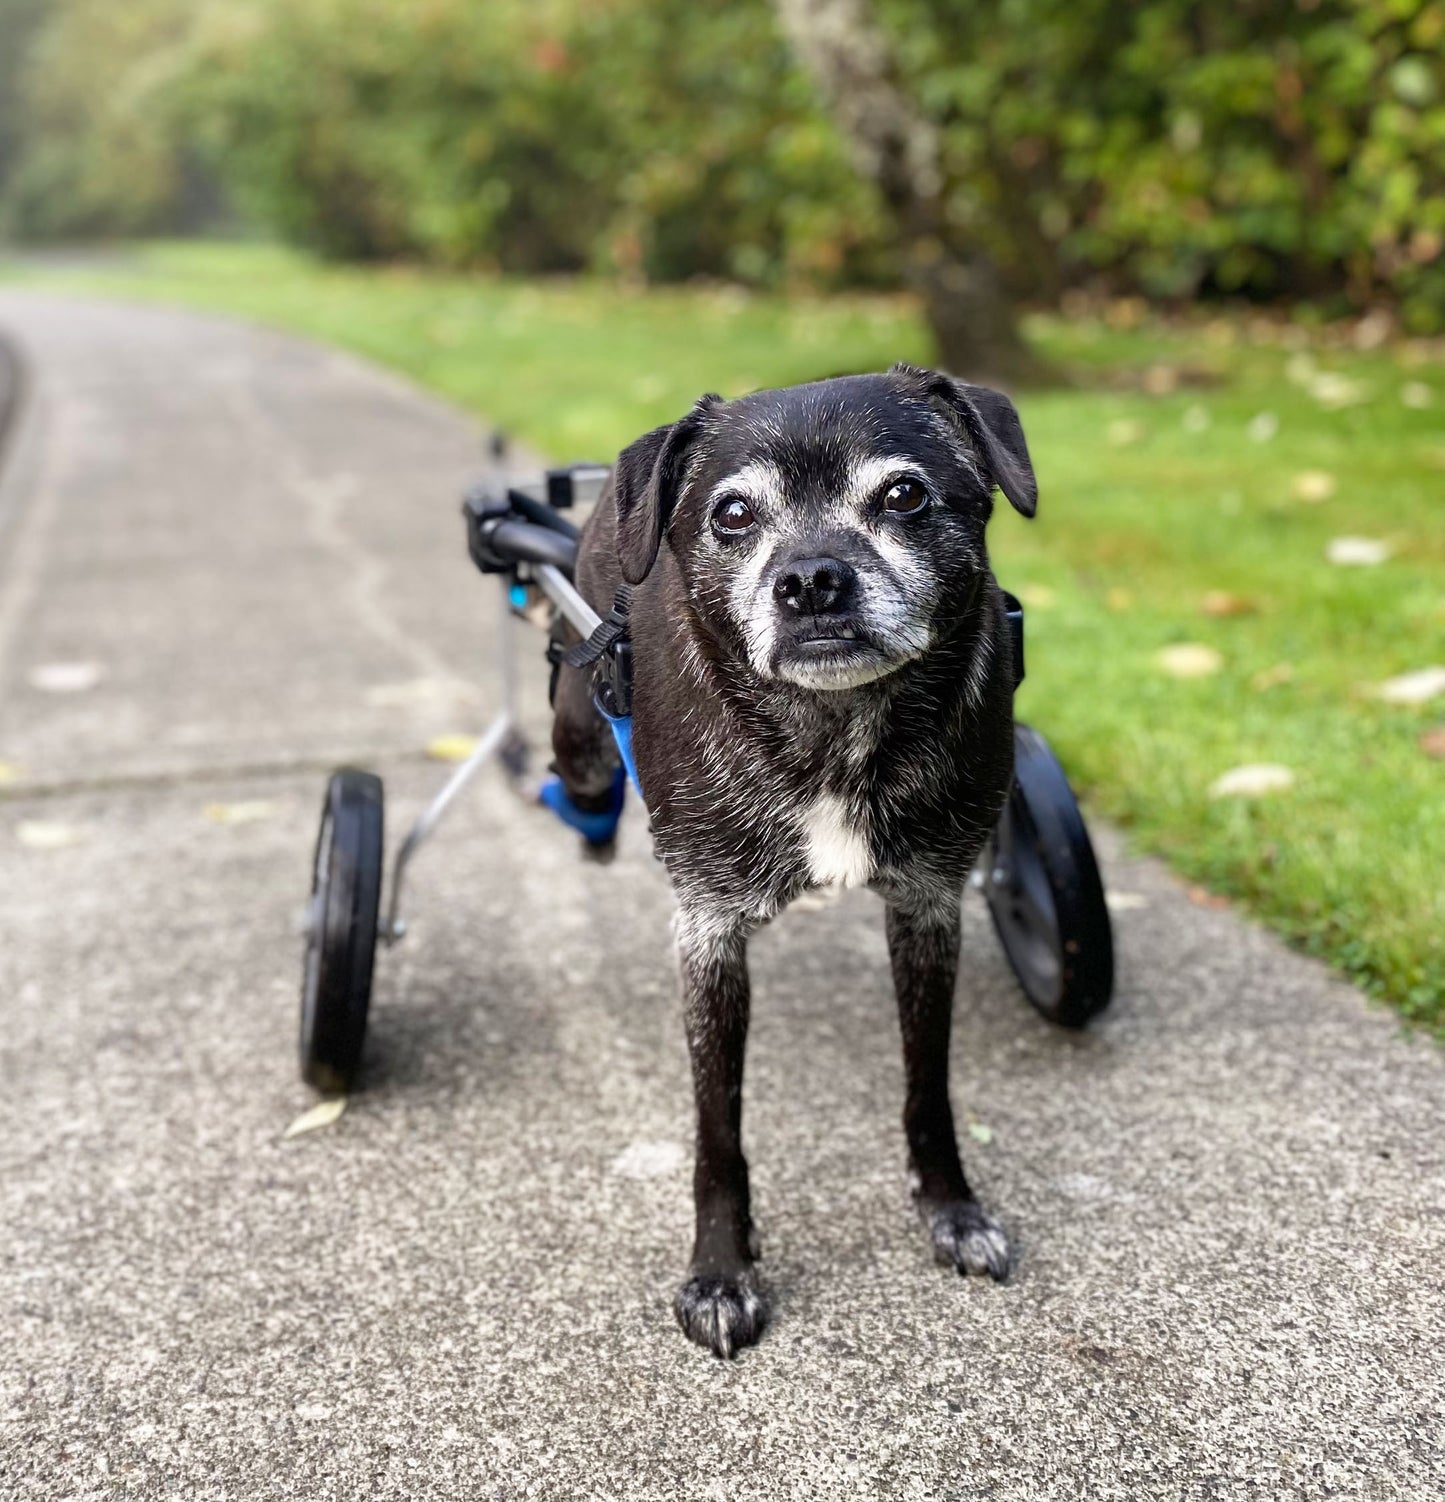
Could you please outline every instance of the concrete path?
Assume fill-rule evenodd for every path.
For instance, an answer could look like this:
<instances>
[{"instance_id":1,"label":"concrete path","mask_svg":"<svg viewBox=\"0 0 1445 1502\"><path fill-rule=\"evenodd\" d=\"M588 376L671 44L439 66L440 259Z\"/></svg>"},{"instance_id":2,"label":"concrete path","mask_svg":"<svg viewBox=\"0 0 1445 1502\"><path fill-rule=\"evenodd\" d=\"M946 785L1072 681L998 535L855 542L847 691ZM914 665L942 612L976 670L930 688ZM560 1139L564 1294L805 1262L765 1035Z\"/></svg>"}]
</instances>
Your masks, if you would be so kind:
<instances>
[{"instance_id":1,"label":"concrete path","mask_svg":"<svg viewBox=\"0 0 1445 1502\"><path fill-rule=\"evenodd\" d=\"M492 680L493 591L467 565L455 497L481 457L481 434L453 412L344 357L224 321L0 292L0 324L28 350L34 381L0 490L0 943L0 1494L7 1498L1435 1498L1445 1493L1445 1057L1332 977L1226 913L1194 906L1171 876L1100 834L1119 911L1120 992L1110 1015L1081 1039L1049 1030L1023 1003L972 897L953 1076L974 1177L1022 1254L1008 1287L960 1281L933 1267L907 1201L900 1129L901 1078L879 910L865 892L789 914L757 942L747 1130L775 1320L762 1346L725 1365L683 1342L668 1306L687 1248L690 1099L668 947L669 896L634 810L610 872L578 862L570 836L489 782L464 804L417 867L409 941L380 960L367 1084L334 1128L282 1139L310 1098L296 1080L297 936L325 767L348 758L386 773L392 841L444 775L418 753L436 733L478 726ZM541 658L529 679L531 718L544 728Z\"/></svg>"}]
</instances>

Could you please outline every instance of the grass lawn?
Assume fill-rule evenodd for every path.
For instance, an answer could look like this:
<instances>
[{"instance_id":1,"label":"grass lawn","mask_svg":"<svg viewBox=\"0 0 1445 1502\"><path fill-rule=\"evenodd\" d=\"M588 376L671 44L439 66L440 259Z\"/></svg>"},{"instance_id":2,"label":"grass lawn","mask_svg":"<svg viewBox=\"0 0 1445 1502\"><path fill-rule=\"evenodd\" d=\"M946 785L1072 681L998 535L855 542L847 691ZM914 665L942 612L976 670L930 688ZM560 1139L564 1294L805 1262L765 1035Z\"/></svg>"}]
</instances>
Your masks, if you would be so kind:
<instances>
[{"instance_id":1,"label":"grass lawn","mask_svg":"<svg viewBox=\"0 0 1445 1502\"><path fill-rule=\"evenodd\" d=\"M1174 330L1085 318L1040 318L1033 329L1043 348L1079 373L1081 384L1019 401L1044 498L1032 525L1001 507L991 533L997 574L1028 603L1030 677L1020 694L1021 713L1046 731L1090 803L1207 890L1234 898L1303 948L1327 957L1367 989L1433 1029L1445 1028L1445 699L1395 704L1376 692L1383 680L1445 662L1445 366L1418 347L1345 350L1327 335L1222 320ZM159 244L91 264L9 267L7 274L47 285L223 309L340 343L405 372L557 457L607 457L647 427L675 417L704 389L730 394L908 359L928 360L928 341L908 303L897 299L782 300L717 289L629 290L596 281L537 282L326 268L277 249ZM1216 778L1247 763L1282 764L1294 777L1290 787L1255 796L1210 796ZM1341 536L1378 540L1389 556L1371 567L1331 563L1326 550ZM1185 643L1213 650L1181 655L1210 671L1177 677L1158 654Z\"/></svg>"}]
</instances>

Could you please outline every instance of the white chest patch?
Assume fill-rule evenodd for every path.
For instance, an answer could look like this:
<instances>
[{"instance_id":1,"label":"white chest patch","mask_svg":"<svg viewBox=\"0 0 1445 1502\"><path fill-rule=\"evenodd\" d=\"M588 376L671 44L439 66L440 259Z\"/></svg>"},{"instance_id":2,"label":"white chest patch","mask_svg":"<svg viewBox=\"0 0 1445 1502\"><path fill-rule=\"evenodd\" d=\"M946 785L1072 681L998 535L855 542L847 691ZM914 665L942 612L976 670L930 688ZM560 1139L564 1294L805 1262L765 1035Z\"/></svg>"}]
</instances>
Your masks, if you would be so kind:
<instances>
[{"instance_id":1,"label":"white chest patch","mask_svg":"<svg viewBox=\"0 0 1445 1502\"><path fill-rule=\"evenodd\" d=\"M853 815L843 800L831 793L821 794L801 818L801 827L811 879L820 885L864 886L873 874L867 818Z\"/></svg>"}]
</instances>

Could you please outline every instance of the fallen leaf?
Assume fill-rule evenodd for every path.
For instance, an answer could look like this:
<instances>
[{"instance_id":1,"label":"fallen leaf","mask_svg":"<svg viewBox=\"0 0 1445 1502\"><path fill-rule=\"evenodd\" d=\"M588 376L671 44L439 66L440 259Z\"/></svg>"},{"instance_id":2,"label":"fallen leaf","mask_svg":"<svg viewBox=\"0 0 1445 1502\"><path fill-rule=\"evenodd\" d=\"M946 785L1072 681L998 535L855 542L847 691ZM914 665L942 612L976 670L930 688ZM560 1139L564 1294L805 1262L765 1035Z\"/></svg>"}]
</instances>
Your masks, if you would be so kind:
<instances>
[{"instance_id":1,"label":"fallen leaf","mask_svg":"<svg viewBox=\"0 0 1445 1502\"><path fill-rule=\"evenodd\" d=\"M458 763L466 760L472 753L476 746L476 737L462 734L448 734L439 737L430 742L426 749L427 756L438 761Z\"/></svg>"},{"instance_id":2,"label":"fallen leaf","mask_svg":"<svg viewBox=\"0 0 1445 1502\"><path fill-rule=\"evenodd\" d=\"M1262 443L1272 440L1279 432L1279 417L1271 411L1261 411L1252 418L1246 428L1247 436L1255 442Z\"/></svg>"},{"instance_id":3,"label":"fallen leaf","mask_svg":"<svg viewBox=\"0 0 1445 1502\"><path fill-rule=\"evenodd\" d=\"M682 1146L670 1141L639 1141L631 1144L612 1160L610 1171L622 1177L637 1181L641 1181L665 1177L681 1168L686 1158Z\"/></svg>"},{"instance_id":4,"label":"fallen leaf","mask_svg":"<svg viewBox=\"0 0 1445 1502\"><path fill-rule=\"evenodd\" d=\"M1318 503L1329 499L1335 494L1337 487L1336 478L1331 472L1320 470L1307 470L1294 475L1291 488L1294 498L1303 502Z\"/></svg>"},{"instance_id":5,"label":"fallen leaf","mask_svg":"<svg viewBox=\"0 0 1445 1502\"><path fill-rule=\"evenodd\" d=\"M1106 594L1105 599L1106 606L1110 611L1117 612L1127 611L1132 607L1134 600L1132 593L1126 588L1116 586L1109 589Z\"/></svg>"},{"instance_id":6,"label":"fallen leaf","mask_svg":"<svg viewBox=\"0 0 1445 1502\"><path fill-rule=\"evenodd\" d=\"M1256 613L1258 609L1257 602L1250 598L1225 591L1209 591L1202 597L1201 608L1206 615L1218 618L1234 617Z\"/></svg>"},{"instance_id":7,"label":"fallen leaf","mask_svg":"<svg viewBox=\"0 0 1445 1502\"><path fill-rule=\"evenodd\" d=\"M31 686L41 691L51 693L75 693L87 691L96 687L103 677L103 669L99 663L85 661L43 663L31 669L27 676Z\"/></svg>"},{"instance_id":8,"label":"fallen leaf","mask_svg":"<svg viewBox=\"0 0 1445 1502\"><path fill-rule=\"evenodd\" d=\"M1253 674L1250 680L1250 686L1257 691L1265 691L1291 682L1294 677L1293 665L1284 661Z\"/></svg>"},{"instance_id":9,"label":"fallen leaf","mask_svg":"<svg viewBox=\"0 0 1445 1502\"><path fill-rule=\"evenodd\" d=\"M1046 585L1040 584L1023 584L1017 591L1018 598L1027 606L1038 609L1047 609L1053 606L1057 600L1056 590Z\"/></svg>"},{"instance_id":10,"label":"fallen leaf","mask_svg":"<svg viewBox=\"0 0 1445 1502\"><path fill-rule=\"evenodd\" d=\"M1191 903L1201 907L1218 910L1230 907L1229 899L1218 894L1210 892L1204 887L1197 885L1191 885L1186 890L1186 894Z\"/></svg>"},{"instance_id":11,"label":"fallen leaf","mask_svg":"<svg viewBox=\"0 0 1445 1502\"><path fill-rule=\"evenodd\" d=\"M1390 545L1384 540L1353 536L1334 538L1328 545L1326 555L1329 562L1342 566L1374 566L1382 563L1390 557L1391 551Z\"/></svg>"},{"instance_id":12,"label":"fallen leaf","mask_svg":"<svg viewBox=\"0 0 1445 1502\"><path fill-rule=\"evenodd\" d=\"M21 821L16 828L16 837L20 844L28 848L40 850L53 850L72 846L83 842L87 832L80 826L56 822L40 821Z\"/></svg>"},{"instance_id":13,"label":"fallen leaf","mask_svg":"<svg viewBox=\"0 0 1445 1502\"><path fill-rule=\"evenodd\" d=\"M1379 698L1390 703L1406 705L1422 704L1445 692L1445 667L1434 666L1395 677L1381 683L1375 691Z\"/></svg>"},{"instance_id":14,"label":"fallen leaf","mask_svg":"<svg viewBox=\"0 0 1445 1502\"><path fill-rule=\"evenodd\" d=\"M1118 419L1109 423L1106 429L1106 439L1110 445L1119 447L1128 446L1138 442L1144 437L1145 430L1143 424L1135 419Z\"/></svg>"},{"instance_id":15,"label":"fallen leaf","mask_svg":"<svg viewBox=\"0 0 1445 1502\"><path fill-rule=\"evenodd\" d=\"M1433 403L1433 392L1431 387L1422 381L1411 381L1404 384L1400 389L1399 397L1402 404L1408 408L1419 410L1427 409Z\"/></svg>"},{"instance_id":16,"label":"fallen leaf","mask_svg":"<svg viewBox=\"0 0 1445 1502\"><path fill-rule=\"evenodd\" d=\"M1198 643L1180 643L1163 648L1155 654L1155 661L1165 672L1174 677L1183 679L1209 676L1219 671L1223 663L1222 655L1212 647Z\"/></svg>"},{"instance_id":17,"label":"fallen leaf","mask_svg":"<svg viewBox=\"0 0 1445 1502\"><path fill-rule=\"evenodd\" d=\"M1175 367L1161 363L1150 367L1145 373L1142 383L1144 389L1152 395L1167 395L1176 390L1179 383L1179 370Z\"/></svg>"},{"instance_id":18,"label":"fallen leaf","mask_svg":"<svg viewBox=\"0 0 1445 1502\"><path fill-rule=\"evenodd\" d=\"M1124 912L1144 909L1149 906L1148 899L1141 894L1123 891L1110 890L1106 894L1106 905L1111 912Z\"/></svg>"},{"instance_id":19,"label":"fallen leaf","mask_svg":"<svg viewBox=\"0 0 1445 1502\"><path fill-rule=\"evenodd\" d=\"M1418 744L1425 754L1435 759L1445 760L1445 725L1441 725L1421 734Z\"/></svg>"},{"instance_id":20,"label":"fallen leaf","mask_svg":"<svg viewBox=\"0 0 1445 1502\"><path fill-rule=\"evenodd\" d=\"M1260 796L1290 788L1296 779L1290 767L1278 764L1246 764L1234 768L1217 778L1210 786L1209 793L1211 798Z\"/></svg>"},{"instance_id":21,"label":"fallen leaf","mask_svg":"<svg viewBox=\"0 0 1445 1502\"><path fill-rule=\"evenodd\" d=\"M1308 381L1309 394L1323 407L1334 410L1357 404L1365 400L1368 393L1363 384L1336 372L1319 372Z\"/></svg>"},{"instance_id":22,"label":"fallen leaf","mask_svg":"<svg viewBox=\"0 0 1445 1502\"><path fill-rule=\"evenodd\" d=\"M279 806L274 802L266 800L251 800L231 803L215 802L205 805L204 816L212 822L225 825L264 821L275 816Z\"/></svg>"},{"instance_id":23,"label":"fallen leaf","mask_svg":"<svg viewBox=\"0 0 1445 1502\"><path fill-rule=\"evenodd\" d=\"M324 1099L294 1119L286 1129L282 1136L287 1139L333 1125L343 1114L347 1105L348 1097L343 1095Z\"/></svg>"},{"instance_id":24,"label":"fallen leaf","mask_svg":"<svg viewBox=\"0 0 1445 1502\"><path fill-rule=\"evenodd\" d=\"M993 1140L993 1130L988 1126L978 1121L970 1121L967 1126L967 1130L970 1137L981 1145L988 1146Z\"/></svg>"}]
</instances>

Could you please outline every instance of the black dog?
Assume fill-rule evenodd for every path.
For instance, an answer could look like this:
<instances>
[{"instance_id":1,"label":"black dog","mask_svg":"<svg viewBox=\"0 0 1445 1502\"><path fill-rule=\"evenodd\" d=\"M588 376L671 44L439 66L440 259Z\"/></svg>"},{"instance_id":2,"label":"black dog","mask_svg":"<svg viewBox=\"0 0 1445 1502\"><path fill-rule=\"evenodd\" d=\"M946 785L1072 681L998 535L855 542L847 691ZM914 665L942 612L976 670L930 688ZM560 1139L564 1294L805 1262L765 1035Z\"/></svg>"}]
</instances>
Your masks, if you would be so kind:
<instances>
[{"instance_id":1,"label":"black dog","mask_svg":"<svg viewBox=\"0 0 1445 1502\"><path fill-rule=\"evenodd\" d=\"M960 1163L948 1090L948 1052L964 882L1000 812L1012 773L1012 645L984 543L995 486L1026 516L1036 511L1036 484L1016 410L1003 394L901 364L887 374L847 377L725 401L708 395L680 420L629 445L582 536L577 585L596 610L605 612L621 579L636 586L632 604L635 757L656 843L679 900L675 927L697 1108L694 1257L674 1307L687 1336L726 1357L759 1337L767 1311L752 1268L758 1253L740 1134L744 1049L749 1013L746 936L810 886L864 883L882 895L908 1075L904 1118L917 1200L939 1259L963 1272L1007 1276L1009 1243L972 1194ZM611 733L593 706L588 675L565 667L558 683L553 739L559 773L577 804L598 807L619 764Z\"/></svg>"}]
</instances>

